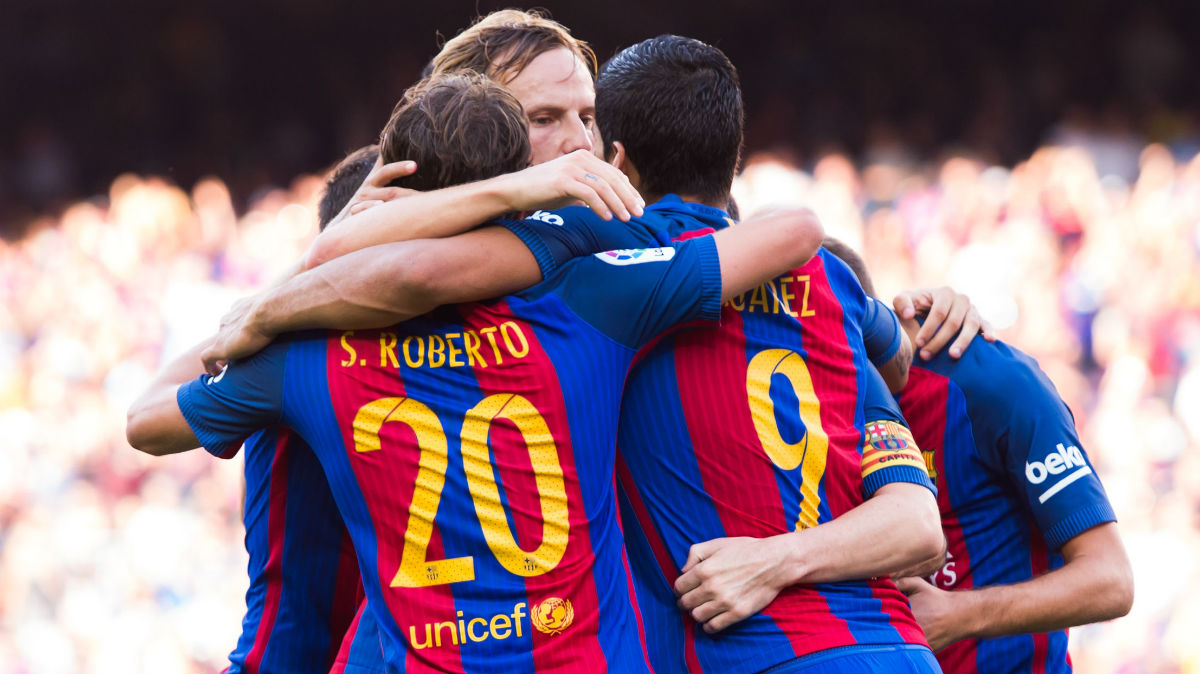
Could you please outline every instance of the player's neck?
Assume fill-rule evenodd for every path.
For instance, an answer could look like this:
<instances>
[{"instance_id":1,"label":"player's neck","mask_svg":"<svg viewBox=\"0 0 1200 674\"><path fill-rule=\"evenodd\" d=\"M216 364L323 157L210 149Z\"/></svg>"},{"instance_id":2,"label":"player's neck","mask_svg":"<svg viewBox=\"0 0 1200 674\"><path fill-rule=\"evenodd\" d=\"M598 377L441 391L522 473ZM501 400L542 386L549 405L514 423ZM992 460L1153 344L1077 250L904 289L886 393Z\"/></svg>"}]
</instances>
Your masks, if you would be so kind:
<instances>
[{"instance_id":1,"label":"player's neck","mask_svg":"<svg viewBox=\"0 0 1200 674\"><path fill-rule=\"evenodd\" d=\"M706 199L693 194L675 193L683 201L697 203L722 210L726 210L729 200L729 194L713 199ZM649 204L659 201L664 195L660 195L642 194Z\"/></svg>"}]
</instances>

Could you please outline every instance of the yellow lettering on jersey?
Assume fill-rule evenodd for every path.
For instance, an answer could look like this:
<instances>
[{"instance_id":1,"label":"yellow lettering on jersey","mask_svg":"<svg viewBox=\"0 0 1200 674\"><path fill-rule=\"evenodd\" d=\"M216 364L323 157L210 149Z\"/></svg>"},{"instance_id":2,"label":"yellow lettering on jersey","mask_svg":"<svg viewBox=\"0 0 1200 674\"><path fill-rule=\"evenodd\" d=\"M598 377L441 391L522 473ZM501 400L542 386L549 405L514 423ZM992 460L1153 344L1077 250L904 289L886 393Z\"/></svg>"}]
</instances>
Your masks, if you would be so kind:
<instances>
[{"instance_id":1,"label":"yellow lettering on jersey","mask_svg":"<svg viewBox=\"0 0 1200 674\"><path fill-rule=\"evenodd\" d=\"M398 340L397 334L390 332L382 332L379 337L380 351L380 367L386 367L390 366L398 369L399 365L395 351Z\"/></svg>"},{"instance_id":2,"label":"yellow lettering on jersey","mask_svg":"<svg viewBox=\"0 0 1200 674\"><path fill-rule=\"evenodd\" d=\"M795 294L789 289L789 285L793 283L795 279L790 276L786 276L779 279L779 293L776 297L777 302L776 307L776 313L778 313L779 304L781 304L784 312L793 317L797 317L797 313L791 308L791 300L796 299Z\"/></svg>"},{"instance_id":3,"label":"yellow lettering on jersey","mask_svg":"<svg viewBox=\"0 0 1200 674\"><path fill-rule=\"evenodd\" d=\"M759 307L762 313L769 313L765 287L760 285L754 288L751 292L751 297L748 303L748 313L754 313L755 307Z\"/></svg>"},{"instance_id":4,"label":"yellow lettering on jersey","mask_svg":"<svg viewBox=\"0 0 1200 674\"><path fill-rule=\"evenodd\" d=\"M480 333L486 337L493 351L497 364L502 364L503 360L496 342L495 333L498 328L495 326L489 326L480 329Z\"/></svg>"},{"instance_id":5,"label":"yellow lettering on jersey","mask_svg":"<svg viewBox=\"0 0 1200 674\"><path fill-rule=\"evenodd\" d=\"M445 337L448 355L448 364L452 367L460 367L467 364L458 358L464 351L455 345L455 340L461 336L460 333L447 333Z\"/></svg>"},{"instance_id":6,"label":"yellow lettering on jersey","mask_svg":"<svg viewBox=\"0 0 1200 674\"><path fill-rule=\"evenodd\" d=\"M343 367L349 367L357 364L358 359L356 351L353 346L349 343L348 338L354 334L354 331L347 331L342 334L340 341L341 346L346 352L346 359L340 363Z\"/></svg>"},{"instance_id":7,"label":"yellow lettering on jersey","mask_svg":"<svg viewBox=\"0 0 1200 674\"><path fill-rule=\"evenodd\" d=\"M411 368L415 368L419 367L423 364L425 355L425 347L423 339L411 336L407 336L402 345L402 349L406 365ZM416 345L416 353L415 358L409 345L415 341Z\"/></svg>"},{"instance_id":8,"label":"yellow lettering on jersey","mask_svg":"<svg viewBox=\"0 0 1200 674\"><path fill-rule=\"evenodd\" d=\"M800 317L804 317L815 316L815 310L809 309L809 301L811 286L811 282L809 274L796 277L796 281L803 283L803 293Z\"/></svg>"},{"instance_id":9,"label":"yellow lettering on jersey","mask_svg":"<svg viewBox=\"0 0 1200 674\"><path fill-rule=\"evenodd\" d=\"M508 321L500 325L501 332L506 346L510 354L516 358L522 358L529 354L529 344L519 325L516 322ZM519 350L513 343L512 339L515 338L521 345Z\"/></svg>"},{"instance_id":10,"label":"yellow lettering on jersey","mask_svg":"<svg viewBox=\"0 0 1200 674\"><path fill-rule=\"evenodd\" d=\"M477 363L481 368L486 368L487 364L484 358L480 355L479 350L481 343L479 335L471 329L464 333L464 349L467 355L469 365L474 367Z\"/></svg>"},{"instance_id":11,"label":"yellow lettering on jersey","mask_svg":"<svg viewBox=\"0 0 1200 674\"><path fill-rule=\"evenodd\" d=\"M445 342L442 337L435 335L428 336L429 343L428 347L429 357L429 366L432 368L440 368L445 362Z\"/></svg>"},{"instance_id":12,"label":"yellow lettering on jersey","mask_svg":"<svg viewBox=\"0 0 1200 674\"><path fill-rule=\"evenodd\" d=\"M561 598L552 597L530 607L524 602L519 602L514 605L511 612L500 612L488 617L483 616L466 618L463 611L456 611L457 621L430 621L421 626L410 625L408 629L409 645L415 650L483 642L487 640L505 640L513 637L522 639L524 632L522 628L526 621L534 621L527 609L536 610L550 603L571 605L568 599L565 603ZM534 622L531 623L545 634L557 634L572 625L570 617L550 633ZM423 639L418 635L423 631Z\"/></svg>"}]
</instances>

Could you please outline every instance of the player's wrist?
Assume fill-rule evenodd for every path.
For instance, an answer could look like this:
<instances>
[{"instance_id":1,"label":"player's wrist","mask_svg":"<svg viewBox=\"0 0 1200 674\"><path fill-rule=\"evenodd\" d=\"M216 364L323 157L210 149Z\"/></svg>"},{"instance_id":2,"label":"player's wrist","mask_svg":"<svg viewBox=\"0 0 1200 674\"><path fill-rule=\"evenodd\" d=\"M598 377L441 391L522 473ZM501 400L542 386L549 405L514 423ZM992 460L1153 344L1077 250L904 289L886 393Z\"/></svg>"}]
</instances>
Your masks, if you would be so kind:
<instances>
[{"instance_id":1,"label":"player's wrist","mask_svg":"<svg viewBox=\"0 0 1200 674\"><path fill-rule=\"evenodd\" d=\"M808 582L808 579L815 570L811 551L806 549L805 538L806 529L773 536L772 541L779 546L779 552L773 556L779 560L777 577L781 579L781 587L785 587Z\"/></svg>"}]
</instances>

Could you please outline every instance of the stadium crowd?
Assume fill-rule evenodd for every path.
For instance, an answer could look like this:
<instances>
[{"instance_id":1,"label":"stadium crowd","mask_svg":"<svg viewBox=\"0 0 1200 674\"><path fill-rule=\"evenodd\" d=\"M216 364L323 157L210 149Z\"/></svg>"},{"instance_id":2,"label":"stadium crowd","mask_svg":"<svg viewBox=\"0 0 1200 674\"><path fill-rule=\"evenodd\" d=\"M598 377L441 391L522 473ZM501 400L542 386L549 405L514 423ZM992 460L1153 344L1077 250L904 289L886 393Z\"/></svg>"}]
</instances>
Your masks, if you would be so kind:
<instances>
[{"instance_id":1,"label":"stadium crowd","mask_svg":"<svg viewBox=\"0 0 1200 674\"><path fill-rule=\"evenodd\" d=\"M214 671L220 669L237 636L247 560L240 544L241 460L219 461L200 451L157 463L125 444L124 410L160 364L210 332L230 302L268 281L298 257L316 231L315 206L322 178L306 175L261 195L240 215L221 180L202 179L190 192L156 177L125 175L113 181L109 193L40 220L20 240L0 242L0 428L6 467L0 474L0 672ZM1180 159L1162 145L1102 144L1066 130L1013 167L991 166L966 153L923 164L893 146L876 146L861 164L835 153L799 168L783 152L750 155L734 190L744 217L783 198L816 209L828 231L862 251L884 297L902 288L949 283L972 297L1005 338L1037 358L1073 411L1088 451L1107 487L1133 564L1138 598L1129 617L1072 631L1071 653L1080 672L1198 671L1200 612L1200 215L1200 157ZM1136 167L1129 174L1096 170L1115 160Z\"/></svg>"}]
</instances>

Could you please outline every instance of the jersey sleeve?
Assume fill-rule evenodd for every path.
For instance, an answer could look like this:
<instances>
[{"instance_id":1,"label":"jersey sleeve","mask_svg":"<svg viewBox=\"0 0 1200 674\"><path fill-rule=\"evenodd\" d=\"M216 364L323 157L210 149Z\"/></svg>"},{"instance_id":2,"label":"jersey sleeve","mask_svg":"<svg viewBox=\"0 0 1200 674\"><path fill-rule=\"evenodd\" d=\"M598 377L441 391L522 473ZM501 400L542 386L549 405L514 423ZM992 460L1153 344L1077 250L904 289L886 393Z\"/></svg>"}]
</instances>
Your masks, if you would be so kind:
<instances>
[{"instance_id":1,"label":"jersey sleeve","mask_svg":"<svg viewBox=\"0 0 1200 674\"><path fill-rule=\"evenodd\" d=\"M973 417L991 412L994 416L982 424L974 422L975 426L985 428L988 438L976 438L985 461L995 469L1004 472L1028 505L1048 547L1055 551L1073 537L1097 525L1116 519L1103 487L1079 439L1071 413L1050 381L1032 360L1022 353L1004 368L1003 378L989 387L994 393L986 409L972 410ZM985 347L977 342L971 349ZM996 399L1006 394L1006 400Z\"/></svg>"},{"instance_id":2,"label":"jersey sleeve","mask_svg":"<svg viewBox=\"0 0 1200 674\"><path fill-rule=\"evenodd\" d=\"M281 417L283 373L287 346L283 344L273 344L263 351L248 359L231 363L217 376L204 375L181 386L177 392L177 402L185 419L206 451L224 459L235 455L245 439L259 429L278 423Z\"/></svg>"},{"instance_id":3,"label":"jersey sleeve","mask_svg":"<svg viewBox=\"0 0 1200 674\"><path fill-rule=\"evenodd\" d=\"M607 251L573 261L548 282L548 291L559 295L577 315L613 339L635 350L671 327L697 321L716 324L720 319L722 290L719 258L713 236L704 237L658 248Z\"/></svg>"},{"instance_id":4,"label":"jersey sleeve","mask_svg":"<svg viewBox=\"0 0 1200 674\"><path fill-rule=\"evenodd\" d=\"M665 234L656 233L649 227L635 222L625 223L615 218L605 221L587 207L575 206L551 211L538 211L523 220L505 220L497 223L512 232L528 246L540 265L544 277L548 277L568 260L609 250L671 245Z\"/></svg>"},{"instance_id":5,"label":"jersey sleeve","mask_svg":"<svg viewBox=\"0 0 1200 674\"><path fill-rule=\"evenodd\" d=\"M879 373L873 368L864 368L866 378L864 408L866 424L861 463L863 496L868 498L884 485L895 482L905 482L924 486L936 494L936 489L927 472L922 453L886 384Z\"/></svg>"},{"instance_id":6,"label":"jersey sleeve","mask_svg":"<svg viewBox=\"0 0 1200 674\"><path fill-rule=\"evenodd\" d=\"M868 357L874 366L882 366L894 357L901 344L901 327L898 318L890 308L880 300L868 296L861 324L862 333Z\"/></svg>"}]
</instances>

